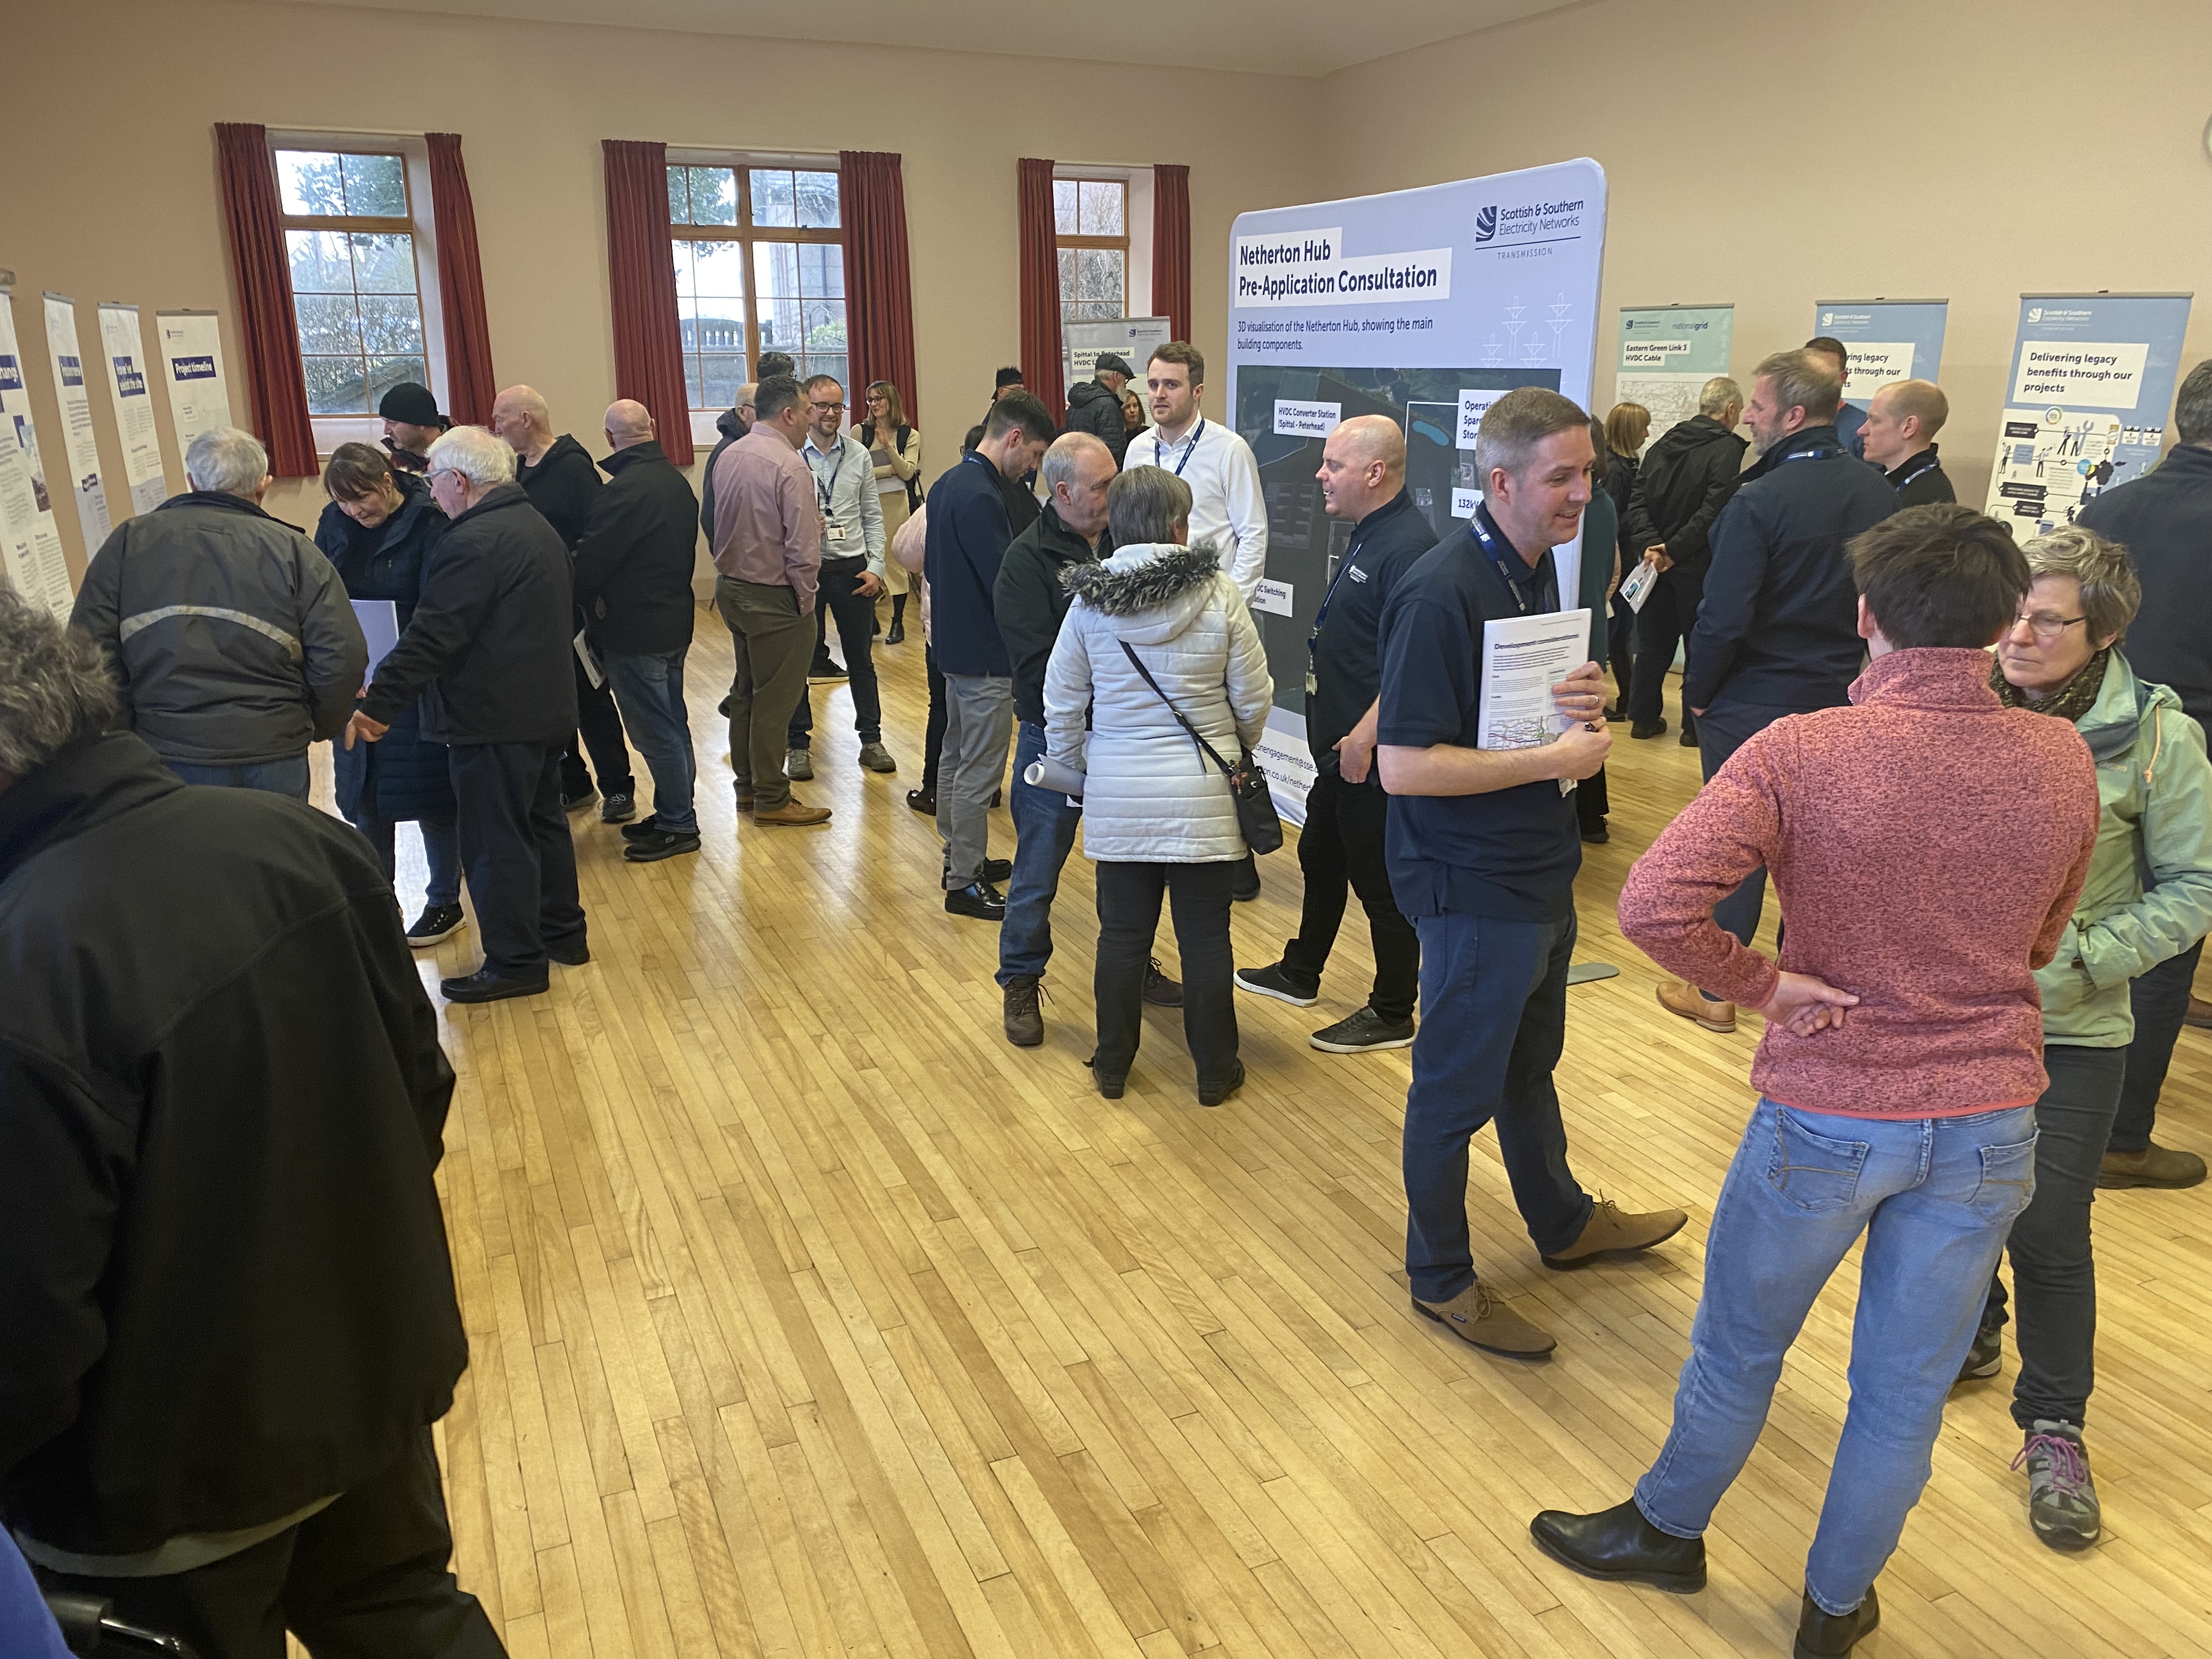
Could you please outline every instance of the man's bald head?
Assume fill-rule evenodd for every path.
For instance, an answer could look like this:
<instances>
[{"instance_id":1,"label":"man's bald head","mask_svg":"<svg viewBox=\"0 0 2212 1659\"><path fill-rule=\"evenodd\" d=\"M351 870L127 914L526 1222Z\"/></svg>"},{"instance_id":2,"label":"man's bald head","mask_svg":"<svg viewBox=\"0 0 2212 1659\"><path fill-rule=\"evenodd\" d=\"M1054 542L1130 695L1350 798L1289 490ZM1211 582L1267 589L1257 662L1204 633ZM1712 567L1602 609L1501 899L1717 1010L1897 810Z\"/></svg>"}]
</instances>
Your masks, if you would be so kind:
<instances>
[{"instance_id":1,"label":"man's bald head","mask_svg":"<svg viewBox=\"0 0 2212 1659\"><path fill-rule=\"evenodd\" d=\"M653 420L643 404L632 399L618 399L607 409L605 418L605 429L611 449L618 450L649 441L654 436Z\"/></svg>"},{"instance_id":2,"label":"man's bald head","mask_svg":"<svg viewBox=\"0 0 2212 1659\"><path fill-rule=\"evenodd\" d=\"M1910 380L1882 386L1869 402L1863 447L1867 459L1891 471L1930 447L1948 419L1948 400L1937 385L1925 380Z\"/></svg>"},{"instance_id":3,"label":"man's bald head","mask_svg":"<svg viewBox=\"0 0 2212 1659\"><path fill-rule=\"evenodd\" d=\"M501 391L495 398L490 423L493 432L519 453L526 453L550 442L553 435L548 404L538 392L526 385L518 385Z\"/></svg>"},{"instance_id":4,"label":"man's bald head","mask_svg":"<svg viewBox=\"0 0 2212 1659\"><path fill-rule=\"evenodd\" d=\"M1338 424L1325 441L1322 465L1316 475L1322 486L1325 511L1332 517L1357 522L1395 497L1403 489L1407 456L1403 432L1394 420L1379 415L1354 416Z\"/></svg>"}]
</instances>

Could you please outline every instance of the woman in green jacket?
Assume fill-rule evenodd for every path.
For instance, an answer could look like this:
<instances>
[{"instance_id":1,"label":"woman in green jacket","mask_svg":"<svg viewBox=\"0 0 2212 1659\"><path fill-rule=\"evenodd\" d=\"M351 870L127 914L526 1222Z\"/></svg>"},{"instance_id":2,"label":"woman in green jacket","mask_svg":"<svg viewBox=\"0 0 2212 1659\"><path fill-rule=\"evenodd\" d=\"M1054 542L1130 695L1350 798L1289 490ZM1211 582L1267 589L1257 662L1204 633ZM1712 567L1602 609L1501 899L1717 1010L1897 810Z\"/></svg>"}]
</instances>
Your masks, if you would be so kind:
<instances>
[{"instance_id":1,"label":"woman in green jacket","mask_svg":"<svg viewBox=\"0 0 2212 1659\"><path fill-rule=\"evenodd\" d=\"M2004 702L2074 721L2095 758L2102 811L2099 839L2077 908L2051 963L2039 973L2048 1088L2037 1104L2036 1192L2009 1236L2021 1364L2013 1407L2030 1483L2029 1519L2037 1535L2057 1548L2082 1548L2098 1540L2101 1520L2081 1437L2094 1376L2095 1291L2090 1214L2099 1167L2117 1109L2133 1028L2129 981L2193 944L2212 927L2212 773L2202 731L2168 688L2139 680L2117 646L2140 604L2141 590L2125 549L2078 527L2036 539L2023 549L2034 580L2016 622L1999 640L1991 684ZM2006 1294L1997 1283L1963 1375L1990 1377L2000 1369Z\"/></svg>"}]
</instances>

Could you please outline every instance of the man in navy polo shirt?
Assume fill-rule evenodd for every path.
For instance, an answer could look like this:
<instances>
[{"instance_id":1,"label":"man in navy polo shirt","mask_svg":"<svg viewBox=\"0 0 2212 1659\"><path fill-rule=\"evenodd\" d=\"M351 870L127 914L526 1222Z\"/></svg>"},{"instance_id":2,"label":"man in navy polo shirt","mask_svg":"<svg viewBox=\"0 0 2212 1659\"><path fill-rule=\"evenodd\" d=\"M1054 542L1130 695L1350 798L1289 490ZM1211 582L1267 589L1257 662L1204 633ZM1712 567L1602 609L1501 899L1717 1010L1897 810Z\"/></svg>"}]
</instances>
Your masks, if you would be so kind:
<instances>
[{"instance_id":1,"label":"man in navy polo shirt","mask_svg":"<svg viewBox=\"0 0 2212 1659\"><path fill-rule=\"evenodd\" d=\"M1562 1269L1652 1247L1686 1224L1680 1209L1635 1214L1590 1199L1571 1174L1553 1072L1564 1047L1566 978L1577 933L1571 887L1582 857L1574 805L1560 785L1594 775L1608 752L1601 666L1586 662L1554 690L1559 711L1577 722L1548 745L1515 750L1478 750L1483 623L1561 610L1551 548L1573 540L1592 494L1593 448L1586 415L1568 398L1542 387L1519 387L1499 398L1482 418L1474 456L1484 497L1468 526L1431 550L1398 584L1383 611L1377 764L1390 798L1387 844L1392 892L1419 933L1422 1023L1413 1047L1401 1158L1409 1207L1407 1260L1414 1309L1483 1350L1526 1358L1549 1353L1555 1339L1491 1297L1474 1271L1466 1212L1469 1141L1493 1118L1518 1209L1546 1265Z\"/></svg>"}]
</instances>

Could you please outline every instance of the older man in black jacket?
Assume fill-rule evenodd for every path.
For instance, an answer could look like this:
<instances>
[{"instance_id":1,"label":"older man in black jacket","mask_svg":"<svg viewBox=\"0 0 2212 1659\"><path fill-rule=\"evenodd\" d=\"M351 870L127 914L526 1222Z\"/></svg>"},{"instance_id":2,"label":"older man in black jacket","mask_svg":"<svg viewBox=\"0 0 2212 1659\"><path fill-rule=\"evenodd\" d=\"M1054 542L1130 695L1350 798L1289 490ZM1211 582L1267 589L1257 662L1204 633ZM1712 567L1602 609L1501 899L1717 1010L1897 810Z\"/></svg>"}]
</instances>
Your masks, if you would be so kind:
<instances>
[{"instance_id":1,"label":"older man in black jacket","mask_svg":"<svg viewBox=\"0 0 2212 1659\"><path fill-rule=\"evenodd\" d=\"M1681 688L1684 705L1698 720L1702 770L1709 781L1754 733L1788 714L1846 705L1866 653L1857 626L1857 593L1845 546L1851 538L1899 510L1895 492L1880 471L1859 460L1842 444L1834 422L1842 398L1842 376L1827 355L1802 349L1771 355L1759 365L1745 418L1762 453L1712 527L1712 558ZM1664 1007L1710 1030L1733 1031L1735 1007L1686 984L1667 981L1657 991ZM1714 908L1714 921L1747 946L1759 922L1766 878L1762 868Z\"/></svg>"},{"instance_id":2,"label":"older man in black jacket","mask_svg":"<svg viewBox=\"0 0 2212 1659\"><path fill-rule=\"evenodd\" d=\"M642 404L624 398L606 410L605 434L612 453L600 465L611 479L595 500L574 556L575 597L630 735L645 757L654 782L654 811L623 830L625 860L646 863L699 850L701 845L693 802L696 762L684 689L684 665L692 635L696 606L691 584L696 555L698 502L690 485L657 443L653 417Z\"/></svg>"},{"instance_id":3,"label":"older man in black jacket","mask_svg":"<svg viewBox=\"0 0 2212 1659\"><path fill-rule=\"evenodd\" d=\"M1071 390L1066 425L1067 432L1086 432L1099 438L1109 449L1117 469L1121 465L1130 437L1124 416L1122 397L1135 373L1126 359L1117 354L1107 351L1097 356L1091 380L1079 384Z\"/></svg>"},{"instance_id":4,"label":"older man in black jacket","mask_svg":"<svg viewBox=\"0 0 2212 1659\"><path fill-rule=\"evenodd\" d=\"M1678 648L1692 635L1711 562L1709 531L1739 486L1747 441L1735 431L1743 413L1743 394L1735 380L1722 375L1707 380L1701 392L1698 415L1671 428L1651 445L1636 476L1624 518L1622 544L1656 568L1656 583L1638 616L1628 712L1632 738L1650 738L1664 733L1664 682ZM1694 720L1685 699L1681 744L1696 746Z\"/></svg>"},{"instance_id":5,"label":"older man in black jacket","mask_svg":"<svg viewBox=\"0 0 2212 1659\"><path fill-rule=\"evenodd\" d=\"M573 591L568 556L558 535L514 481L514 451L480 428L459 427L432 446L428 482L450 522L410 623L383 661L349 729L348 739L379 740L401 711L428 690L423 732L449 747L463 860L486 951L478 971L441 982L447 1000L470 1003L542 994L550 988L548 960L575 966L588 960L585 915L579 902L574 850L561 800L560 758L576 716L569 626Z\"/></svg>"},{"instance_id":6,"label":"older man in black jacket","mask_svg":"<svg viewBox=\"0 0 2212 1659\"><path fill-rule=\"evenodd\" d=\"M495 1659L503 1650L482 1609L447 1572L451 1541L429 1425L447 1411L468 1355L434 1176L453 1083L383 873L365 840L338 820L264 793L183 787L137 736L107 732L116 693L89 641L0 592L0 957L10 964L0 1032L0 1516L53 1588L112 1599L123 1618L184 1638L206 1659L281 1656L287 1626L316 1653Z\"/></svg>"}]
</instances>

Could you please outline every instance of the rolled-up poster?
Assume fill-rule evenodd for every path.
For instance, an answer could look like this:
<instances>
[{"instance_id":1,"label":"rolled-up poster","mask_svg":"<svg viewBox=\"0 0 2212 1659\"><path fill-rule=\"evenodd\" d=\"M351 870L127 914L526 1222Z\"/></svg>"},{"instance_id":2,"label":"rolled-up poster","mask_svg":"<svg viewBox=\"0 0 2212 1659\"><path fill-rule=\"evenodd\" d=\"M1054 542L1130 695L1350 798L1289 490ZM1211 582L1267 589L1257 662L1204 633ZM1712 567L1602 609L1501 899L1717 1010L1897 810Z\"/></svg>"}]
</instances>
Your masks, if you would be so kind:
<instances>
[{"instance_id":1,"label":"rolled-up poster","mask_svg":"<svg viewBox=\"0 0 2212 1659\"><path fill-rule=\"evenodd\" d=\"M1081 800L1087 775L1081 769L1071 767L1062 761L1048 755L1031 763L1023 773L1024 780L1033 787L1063 794L1072 799Z\"/></svg>"}]
</instances>

